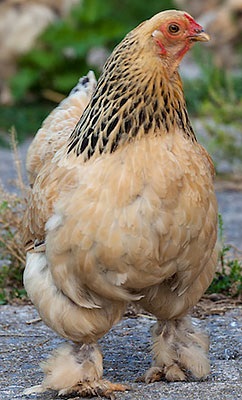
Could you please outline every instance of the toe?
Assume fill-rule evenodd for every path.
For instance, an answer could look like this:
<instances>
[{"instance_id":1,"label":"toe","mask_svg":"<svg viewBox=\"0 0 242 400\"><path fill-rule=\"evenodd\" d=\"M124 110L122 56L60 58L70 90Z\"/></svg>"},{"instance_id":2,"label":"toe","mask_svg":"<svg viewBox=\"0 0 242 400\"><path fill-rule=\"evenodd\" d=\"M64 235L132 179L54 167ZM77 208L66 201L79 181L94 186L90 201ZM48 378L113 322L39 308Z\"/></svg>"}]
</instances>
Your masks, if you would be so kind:
<instances>
[{"instance_id":1,"label":"toe","mask_svg":"<svg viewBox=\"0 0 242 400\"><path fill-rule=\"evenodd\" d=\"M142 376L137 378L136 381L137 382L144 382L148 384L151 383L162 380L163 377L164 379L164 373L163 368L157 367L152 367Z\"/></svg>"},{"instance_id":2,"label":"toe","mask_svg":"<svg viewBox=\"0 0 242 400\"><path fill-rule=\"evenodd\" d=\"M75 396L77 395L80 397L90 397L95 396L100 397L104 397L112 400L115 399L115 391L122 391L122 392L132 389L128 386L117 383L112 383L106 380L98 380L100 381L87 382L83 382L70 388L59 391L58 395L61 396L71 395Z\"/></svg>"},{"instance_id":3,"label":"toe","mask_svg":"<svg viewBox=\"0 0 242 400\"><path fill-rule=\"evenodd\" d=\"M183 372L177 364L173 364L173 365L164 368L165 378L168 381L174 382L175 381L183 381L187 380L185 373Z\"/></svg>"}]
</instances>

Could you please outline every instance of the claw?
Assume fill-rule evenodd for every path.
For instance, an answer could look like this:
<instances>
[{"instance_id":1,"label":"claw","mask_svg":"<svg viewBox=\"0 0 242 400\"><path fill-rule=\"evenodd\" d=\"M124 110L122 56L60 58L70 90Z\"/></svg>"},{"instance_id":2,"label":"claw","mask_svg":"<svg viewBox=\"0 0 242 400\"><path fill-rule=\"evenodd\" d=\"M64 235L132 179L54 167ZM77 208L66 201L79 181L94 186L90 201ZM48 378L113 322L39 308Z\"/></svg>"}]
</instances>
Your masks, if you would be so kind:
<instances>
[{"instance_id":1,"label":"claw","mask_svg":"<svg viewBox=\"0 0 242 400\"><path fill-rule=\"evenodd\" d=\"M101 381L88 382L84 382L70 388L66 389L62 389L58 394L60 396L73 395L77 395L81 397L91 397L93 396L104 397L111 400L115 400L115 393L113 392L120 391L124 392L132 389L128 386L117 383L112 383L106 380L99 380Z\"/></svg>"},{"instance_id":2,"label":"claw","mask_svg":"<svg viewBox=\"0 0 242 400\"><path fill-rule=\"evenodd\" d=\"M110 383L112 382L105 381L106 384L108 382L108 388L107 390L100 388L97 389L97 395L105 397L111 400L114 400L116 397L114 392L116 391L120 391L122 392L126 391L131 390L131 387L129 386L116 383Z\"/></svg>"},{"instance_id":3,"label":"claw","mask_svg":"<svg viewBox=\"0 0 242 400\"><path fill-rule=\"evenodd\" d=\"M140 377L136 378L135 382L144 382L147 384L152 383L157 381L161 381L164 377L164 373L163 368L157 367L151 367L145 374Z\"/></svg>"}]
</instances>

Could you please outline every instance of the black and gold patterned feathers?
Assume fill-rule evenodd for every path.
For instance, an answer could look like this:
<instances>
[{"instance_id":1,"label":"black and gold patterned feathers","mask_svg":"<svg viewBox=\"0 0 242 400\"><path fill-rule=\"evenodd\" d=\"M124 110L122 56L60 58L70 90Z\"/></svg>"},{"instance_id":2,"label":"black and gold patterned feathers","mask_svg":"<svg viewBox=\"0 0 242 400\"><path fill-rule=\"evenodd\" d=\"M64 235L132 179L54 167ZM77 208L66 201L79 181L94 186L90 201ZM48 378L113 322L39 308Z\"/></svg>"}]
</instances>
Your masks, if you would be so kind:
<instances>
[{"instance_id":1,"label":"black and gold patterned feathers","mask_svg":"<svg viewBox=\"0 0 242 400\"><path fill-rule=\"evenodd\" d=\"M155 134L168 133L171 128L178 127L184 131L184 135L191 138L194 142L196 138L189 120L180 77L176 70L172 76L170 83L167 77L169 71L163 67L157 68L156 63L160 61L155 59L152 66L152 60L141 66L136 60L142 49L142 44L137 34L137 29L126 36L122 42L116 48L106 63L91 100L71 135L67 153L75 152L76 156L83 155L84 161L88 160L95 154L101 154L107 152L112 153L121 145L151 133ZM146 68L153 69L152 73L146 73Z\"/></svg>"}]
</instances>

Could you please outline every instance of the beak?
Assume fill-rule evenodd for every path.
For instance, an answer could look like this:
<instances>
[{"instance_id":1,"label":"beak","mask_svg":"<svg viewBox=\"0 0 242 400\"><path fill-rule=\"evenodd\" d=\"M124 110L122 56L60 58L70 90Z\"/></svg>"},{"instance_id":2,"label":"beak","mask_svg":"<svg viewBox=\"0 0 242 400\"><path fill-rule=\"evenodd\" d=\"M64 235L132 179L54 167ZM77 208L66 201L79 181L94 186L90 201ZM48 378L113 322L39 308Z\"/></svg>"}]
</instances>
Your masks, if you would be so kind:
<instances>
[{"instance_id":1,"label":"beak","mask_svg":"<svg viewBox=\"0 0 242 400\"><path fill-rule=\"evenodd\" d=\"M189 36L190 40L196 42L196 41L207 42L210 40L210 36L207 33L206 34L204 30L200 30L198 31L193 35Z\"/></svg>"}]
</instances>

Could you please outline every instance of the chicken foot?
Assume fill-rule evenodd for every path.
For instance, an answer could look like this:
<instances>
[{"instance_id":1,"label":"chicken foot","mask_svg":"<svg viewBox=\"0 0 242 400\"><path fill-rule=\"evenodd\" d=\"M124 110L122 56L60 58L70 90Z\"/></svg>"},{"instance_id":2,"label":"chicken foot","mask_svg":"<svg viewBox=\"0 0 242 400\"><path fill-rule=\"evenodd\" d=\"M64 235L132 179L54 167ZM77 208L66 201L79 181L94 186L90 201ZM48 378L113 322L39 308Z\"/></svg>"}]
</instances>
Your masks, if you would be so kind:
<instances>
[{"instance_id":1,"label":"chicken foot","mask_svg":"<svg viewBox=\"0 0 242 400\"><path fill-rule=\"evenodd\" d=\"M101 379L101 380L90 382L81 382L75 386L68 389L64 389L58 392L59 396L63 396L66 398L67 395L83 397L94 397L92 396L104 397L113 400L115 399L115 391L121 391L123 392L131 389L128 386L116 383L111 383L110 381Z\"/></svg>"},{"instance_id":2,"label":"chicken foot","mask_svg":"<svg viewBox=\"0 0 242 400\"><path fill-rule=\"evenodd\" d=\"M207 355L209 344L207 336L194 328L189 318L188 317L167 321L158 321L153 328L153 351L154 357L152 366L139 380L149 383L165 379L169 381L182 381L187 380L189 375L191 375L196 378L205 378L208 374L210 370L210 367Z\"/></svg>"},{"instance_id":3,"label":"chicken foot","mask_svg":"<svg viewBox=\"0 0 242 400\"><path fill-rule=\"evenodd\" d=\"M48 360L41 365L45 375L44 379L41 385L36 386L29 389L25 390L24 394L29 394L39 392L43 392L49 389L57 390L59 396L76 395L83 397L91 396L102 396L111 399L115 399L114 392L117 391L124 391L129 389L129 387L124 385L113 383L102 379L103 370L102 355L98 345L94 343L95 344L83 344L65 345L54 351Z\"/></svg>"},{"instance_id":4,"label":"chicken foot","mask_svg":"<svg viewBox=\"0 0 242 400\"><path fill-rule=\"evenodd\" d=\"M96 344L83 344L81 347L78 345L73 346L73 351L75 360L79 365L80 371L82 371L80 375L80 379L78 383L69 388L65 388L59 391L59 396L74 395L82 397L102 396L111 399L115 398L114 391L124 391L129 389L127 386L101 379L103 371L102 362L102 355L100 350Z\"/></svg>"}]
</instances>

